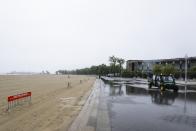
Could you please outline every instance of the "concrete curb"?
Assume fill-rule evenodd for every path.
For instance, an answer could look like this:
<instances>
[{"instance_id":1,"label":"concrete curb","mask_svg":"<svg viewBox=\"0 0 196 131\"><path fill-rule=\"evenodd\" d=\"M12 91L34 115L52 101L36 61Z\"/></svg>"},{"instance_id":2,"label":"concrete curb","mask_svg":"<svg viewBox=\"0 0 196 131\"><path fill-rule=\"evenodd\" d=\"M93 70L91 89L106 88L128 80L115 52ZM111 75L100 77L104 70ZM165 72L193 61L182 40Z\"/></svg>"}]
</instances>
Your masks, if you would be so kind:
<instances>
[{"instance_id":1,"label":"concrete curb","mask_svg":"<svg viewBox=\"0 0 196 131\"><path fill-rule=\"evenodd\" d=\"M101 94L103 94L102 90L101 89L101 82L100 80L96 80L93 87L92 91L85 104L78 116L74 121L68 130L69 131L111 131L110 123L109 120L109 116L106 102L103 98Z\"/></svg>"}]
</instances>

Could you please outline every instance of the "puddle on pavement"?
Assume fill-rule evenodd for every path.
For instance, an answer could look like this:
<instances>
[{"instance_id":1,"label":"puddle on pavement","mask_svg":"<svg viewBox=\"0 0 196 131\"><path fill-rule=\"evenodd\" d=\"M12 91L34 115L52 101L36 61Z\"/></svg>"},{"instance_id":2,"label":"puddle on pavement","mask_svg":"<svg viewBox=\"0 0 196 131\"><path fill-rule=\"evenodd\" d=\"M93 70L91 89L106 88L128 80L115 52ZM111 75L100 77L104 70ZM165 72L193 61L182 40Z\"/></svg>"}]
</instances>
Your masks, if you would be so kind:
<instances>
[{"instance_id":1,"label":"puddle on pavement","mask_svg":"<svg viewBox=\"0 0 196 131\"><path fill-rule=\"evenodd\" d=\"M174 92L171 90L169 90L162 92L158 89L154 88L149 90L147 87L142 88L142 86L135 87L135 85L117 84L110 84L102 82L102 86L107 97L108 104L110 117L111 121L112 131L120 131L118 130L128 131L132 130L139 131L141 130L150 131L154 130L159 131L171 130L174 131L191 131L196 130L196 91L188 91L185 95L184 90L179 90L178 92Z\"/></svg>"}]
</instances>

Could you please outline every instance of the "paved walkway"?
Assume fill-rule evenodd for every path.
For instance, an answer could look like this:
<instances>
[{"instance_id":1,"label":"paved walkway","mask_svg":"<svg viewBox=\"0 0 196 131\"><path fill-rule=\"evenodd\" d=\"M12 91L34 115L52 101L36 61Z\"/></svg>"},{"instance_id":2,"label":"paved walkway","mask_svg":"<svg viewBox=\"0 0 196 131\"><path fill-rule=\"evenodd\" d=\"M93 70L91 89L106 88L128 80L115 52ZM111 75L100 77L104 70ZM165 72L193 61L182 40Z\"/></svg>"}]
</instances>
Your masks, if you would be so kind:
<instances>
[{"instance_id":1,"label":"paved walkway","mask_svg":"<svg viewBox=\"0 0 196 131\"><path fill-rule=\"evenodd\" d=\"M138 81L137 82L139 81L141 83L146 83L147 84L148 83L147 79L141 78L127 78L113 77L101 77L105 79L106 80L113 81L117 80L115 81L136 81L134 82ZM196 80L188 80L187 85L190 86L195 86L196 84ZM179 85L184 86L185 85L185 81L183 80L176 80L176 84Z\"/></svg>"},{"instance_id":2,"label":"paved walkway","mask_svg":"<svg viewBox=\"0 0 196 131\"><path fill-rule=\"evenodd\" d=\"M109 116L107 104L103 91L103 87L101 85L101 81L97 79L95 83L92 91L84 106L82 110L78 116L75 120L70 127L68 131L111 131L110 121Z\"/></svg>"}]
</instances>

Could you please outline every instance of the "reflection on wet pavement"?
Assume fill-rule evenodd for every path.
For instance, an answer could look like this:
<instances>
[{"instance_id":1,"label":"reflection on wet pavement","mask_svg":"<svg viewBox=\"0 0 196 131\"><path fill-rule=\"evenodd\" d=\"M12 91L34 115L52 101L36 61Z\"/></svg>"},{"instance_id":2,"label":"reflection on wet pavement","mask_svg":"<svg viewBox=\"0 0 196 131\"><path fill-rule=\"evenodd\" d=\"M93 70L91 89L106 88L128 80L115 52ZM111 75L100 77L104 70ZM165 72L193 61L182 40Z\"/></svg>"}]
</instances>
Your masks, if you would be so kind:
<instances>
[{"instance_id":1,"label":"reflection on wet pavement","mask_svg":"<svg viewBox=\"0 0 196 131\"><path fill-rule=\"evenodd\" d=\"M144 86L145 87L140 86L121 84L108 84L103 82L104 92L107 97L107 102L110 116L110 120L112 128L112 131L144 131L142 130L149 131L166 131L164 130L171 131L196 131L196 91L188 91L185 96L185 93L183 90L179 90L179 92L174 92L170 90L163 92L159 91L161 90L155 88L150 90Z\"/></svg>"},{"instance_id":2,"label":"reflection on wet pavement","mask_svg":"<svg viewBox=\"0 0 196 131\"><path fill-rule=\"evenodd\" d=\"M151 94L151 99L153 103L158 104L168 105L172 105L175 101L175 99L178 95L178 92L172 92L168 91L162 92L154 90L155 91L151 90L149 92L150 96Z\"/></svg>"}]
</instances>

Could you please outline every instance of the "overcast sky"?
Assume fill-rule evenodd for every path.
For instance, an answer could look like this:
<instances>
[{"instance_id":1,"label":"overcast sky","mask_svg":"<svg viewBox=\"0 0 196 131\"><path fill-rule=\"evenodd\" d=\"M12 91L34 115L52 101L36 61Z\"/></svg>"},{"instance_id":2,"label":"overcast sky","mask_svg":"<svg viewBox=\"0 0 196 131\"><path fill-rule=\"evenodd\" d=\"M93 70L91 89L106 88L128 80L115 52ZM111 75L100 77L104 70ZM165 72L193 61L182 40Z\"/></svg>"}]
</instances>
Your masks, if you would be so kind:
<instances>
[{"instance_id":1,"label":"overcast sky","mask_svg":"<svg viewBox=\"0 0 196 131\"><path fill-rule=\"evenodd\" d=\"M196 56L196 0L0 0L0 73L15 71L31 71L38 72L44 70L55 71L59 69L71 69L87 67L93 65L104 63L108 64L108 57L112 55L124 58L125 60L132 59L151 59L164 58L183 57L186 53L190 56Z\"/></svg>"}]
</instances>

